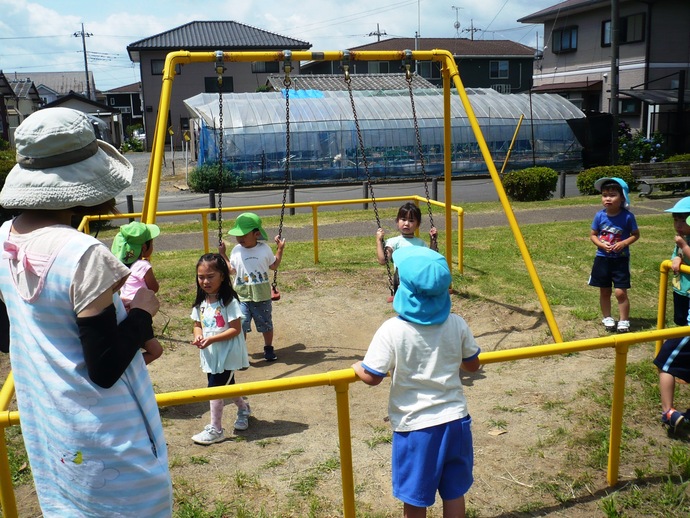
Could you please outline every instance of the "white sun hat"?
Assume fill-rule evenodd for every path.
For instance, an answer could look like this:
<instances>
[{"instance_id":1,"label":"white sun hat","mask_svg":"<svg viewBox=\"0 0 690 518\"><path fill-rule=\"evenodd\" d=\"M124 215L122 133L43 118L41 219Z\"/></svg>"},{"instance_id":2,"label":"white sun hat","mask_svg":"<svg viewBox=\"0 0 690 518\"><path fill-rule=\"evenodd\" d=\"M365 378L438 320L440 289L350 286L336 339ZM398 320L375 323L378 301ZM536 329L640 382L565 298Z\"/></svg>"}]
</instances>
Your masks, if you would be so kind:
<instances>
[{"instance_id":1,"label":"white sun hat","mask_svg":"<svg viewBox=\"0 0 690 518\"><path fill-rule=\"evenodd\" d=\"M16 157L17 164L10 171L0 194L0 205L8 209L58 210L80 206L91 207L105 202L113 198L131 183L134 168L129 161L112 146L97 139L92 125L85 113L69 108L56 107L41 110L32 114L20 124L15 133Z\"/></svg>"}]
</instances>

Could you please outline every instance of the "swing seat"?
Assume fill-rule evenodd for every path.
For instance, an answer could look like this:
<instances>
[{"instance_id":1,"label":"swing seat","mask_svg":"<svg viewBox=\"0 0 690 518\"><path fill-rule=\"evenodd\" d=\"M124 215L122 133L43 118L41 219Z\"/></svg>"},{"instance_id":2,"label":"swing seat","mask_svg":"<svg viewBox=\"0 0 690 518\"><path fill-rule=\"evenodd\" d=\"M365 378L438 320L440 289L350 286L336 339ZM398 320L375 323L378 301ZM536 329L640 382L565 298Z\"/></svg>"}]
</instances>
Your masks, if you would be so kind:
<instances>
[{"instance_id":1,"label":"swing seat","mask_svg":"<svg viewBox=\"0 0 690 518\"><path fill-rule=\"evenodd\" d=\"M280 300L281 296L280 293L276 287L272 287L271 290L271 299L272 301L276 301Z\"/></svg>"}]
</instances>

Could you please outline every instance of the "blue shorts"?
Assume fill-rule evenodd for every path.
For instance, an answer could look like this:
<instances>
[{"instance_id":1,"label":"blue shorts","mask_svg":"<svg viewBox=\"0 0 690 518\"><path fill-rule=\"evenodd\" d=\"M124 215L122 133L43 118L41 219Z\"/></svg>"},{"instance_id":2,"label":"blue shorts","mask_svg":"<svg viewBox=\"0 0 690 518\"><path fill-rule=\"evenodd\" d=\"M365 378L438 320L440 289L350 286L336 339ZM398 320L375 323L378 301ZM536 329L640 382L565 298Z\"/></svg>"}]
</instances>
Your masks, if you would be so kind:
<instances>
[{"instance_id":1,"label":"blue shorts","mask_svg":"<svg viewBox=\"0 0 690 518\"><path fill-rule=\"evenodd\" d=\"M614 288L627 289L631 288L630 279L630 256L613 258L599 256L595 256L594 262L588 284L594 287L609 288L613 285Z\"/></svg>"},{"instance_id":2,"label":"blue shorts","mask_svg":"<svg viewBox=\"0 0 690 518\"><path fill-rule=\"evenodd\" d=\"M254 302L240 302L241 310L244 316L244 320L242 326L243 331L247 333L251 332L251 322L254 321L257 332L263 333L268 332L273 330L272 315L272 303L270 299L266 301Z\"/></svg>"},{"instance_id":3,"label":"blue shorts","mask_svg":"<svg viewBox=\"0 0 690 518\"><path fill-rule=\"evenodd\" d=\"M690 297L678 293L674 291L673 294L674 319L674 323L679 326L684 326L688 325L688 321L690 308Z\"/></svg>"},{"instance_id":4,"label":"blue shorts","mask_svg":"<svg viewBox=\"0 0 690 518\"><path fill-rule=\"evenodd\" d=\"M658 354L655 358L653 362L660 370L689 383L690 383L690 337L668 339L664 342Z\"/></svg>"},{"instance_id":5,"label":"blue shorts","mask_svg":"<svg viewBox=\"0 0 690 518\"><path fill-rule=\"evenodd\" d=\"M443 500L452 500L463 496L473 484L473 451L470 415L460 419L436 426L409 432L394 432L392 446L392 472L393 496L405 503L418 507L428 507L434 504L437 490Z\"/></svg>"}]
</instances>

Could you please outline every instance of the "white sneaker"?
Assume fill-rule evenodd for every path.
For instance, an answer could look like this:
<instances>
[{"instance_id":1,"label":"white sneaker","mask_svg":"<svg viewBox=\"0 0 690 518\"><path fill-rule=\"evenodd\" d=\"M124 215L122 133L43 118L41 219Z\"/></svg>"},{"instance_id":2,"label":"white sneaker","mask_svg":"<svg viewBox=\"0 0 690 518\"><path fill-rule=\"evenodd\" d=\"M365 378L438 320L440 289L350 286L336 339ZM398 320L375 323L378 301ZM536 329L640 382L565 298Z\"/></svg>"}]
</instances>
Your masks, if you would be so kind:
<instances>
[{"instance_id":1,"label":"white sneaker","mask_svg":"<svg viewBox=\"0 0 690 518\"><path fill-rule=\"evenodd\" d=\"M218 430L211 424L206 425L203 431L191 437L195 443L203 445L208 445L222 441L225 439L224 434L224 429Z\"/></svg>"},{"instance_id":2,"label":"white sneaker","mask_svg":"<svg viewBox=\"0 0 690 518\"><path fill-rule=\"evenodd\" d=\"M251 414L251 409L249 404L247 403L246 409L238 409L237 418L234 424L234 429L241 431L247 430L249 428L249 424L248 419Z\"/></svg>"},{"instance_id":3,"label":"white sneaker","mask_svg":"<svg viewBox=\"0 0 690 518\"><path fill-rule=\"evenodd\" d=\"M616 328L616 324L615 320L611 317L607 317L603 318L602 323L607 331L614 331Z\"/></svg>"},{"instance_id":4,"label":"white sneaker","mask_svg":"<svg viewBox=\"0 0 690 518\"><path fill-rule=\"evenodd\" d=\"M622 320L618 322L617 328L617 332L620 333L625 333L630 331L630 322L627 320Z\"/></svg>"}]
</instances>

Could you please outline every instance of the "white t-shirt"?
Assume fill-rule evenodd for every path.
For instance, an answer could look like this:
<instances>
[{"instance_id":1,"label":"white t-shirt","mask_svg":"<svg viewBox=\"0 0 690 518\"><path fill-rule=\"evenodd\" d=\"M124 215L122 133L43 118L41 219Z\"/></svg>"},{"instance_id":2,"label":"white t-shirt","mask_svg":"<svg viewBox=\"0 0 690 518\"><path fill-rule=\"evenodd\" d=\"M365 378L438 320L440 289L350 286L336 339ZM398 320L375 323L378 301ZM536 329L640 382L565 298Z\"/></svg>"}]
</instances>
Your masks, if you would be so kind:
<instances>
[{"instance_id":1,"label":"white t-shirt","mask_svg":"<svg viewBox=\"0 0 690 518\"><path fill-rule=\"evenodd\" d=\"M461 362L476 357L480 350L466 322L459 316L451 313L444 323L430 326L420 325L395 317L384 322L374 335L363 361L364 369L381 376L391 371L391 386L389 400L389 416L394 431L403 432L417 430L453 421L468 415L466 400L463 391L459 371Z\"/></svg>"}]
</instances>

